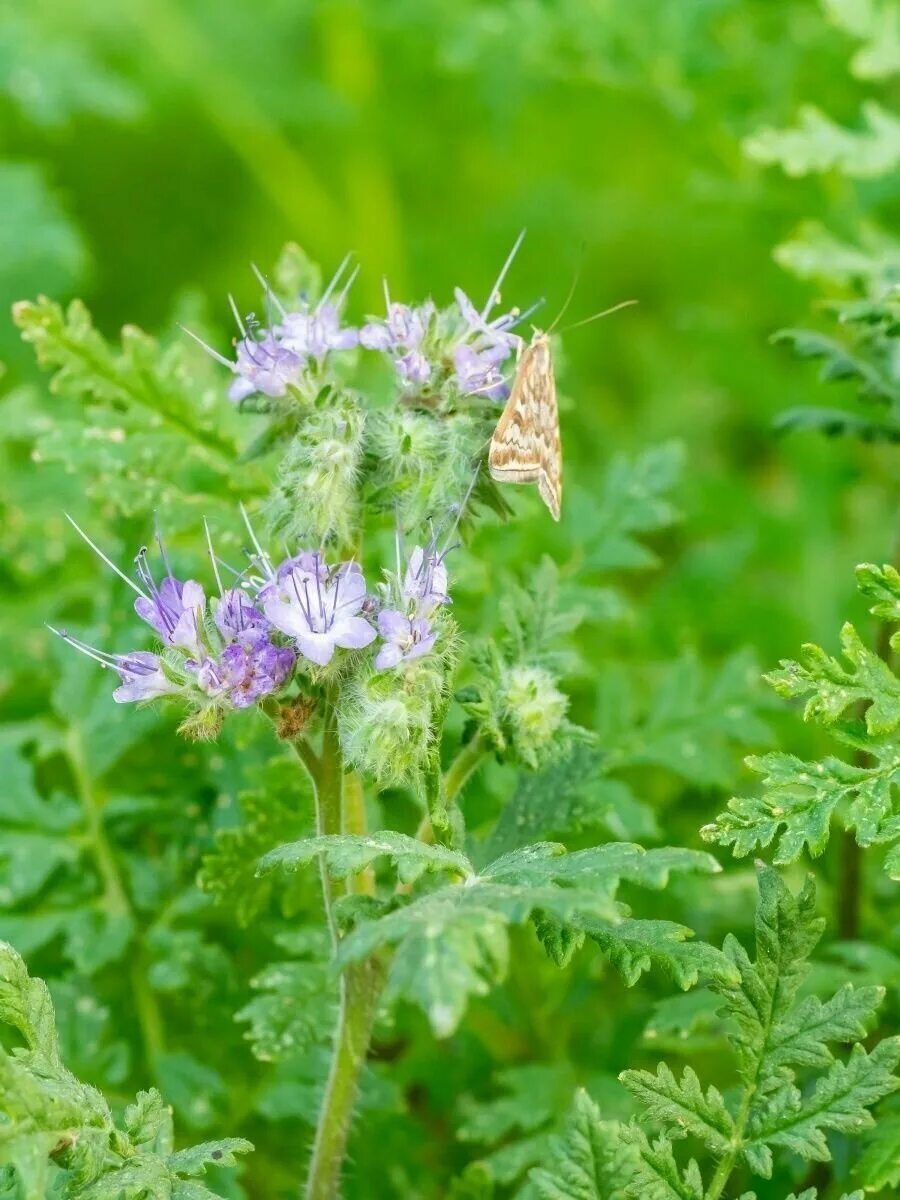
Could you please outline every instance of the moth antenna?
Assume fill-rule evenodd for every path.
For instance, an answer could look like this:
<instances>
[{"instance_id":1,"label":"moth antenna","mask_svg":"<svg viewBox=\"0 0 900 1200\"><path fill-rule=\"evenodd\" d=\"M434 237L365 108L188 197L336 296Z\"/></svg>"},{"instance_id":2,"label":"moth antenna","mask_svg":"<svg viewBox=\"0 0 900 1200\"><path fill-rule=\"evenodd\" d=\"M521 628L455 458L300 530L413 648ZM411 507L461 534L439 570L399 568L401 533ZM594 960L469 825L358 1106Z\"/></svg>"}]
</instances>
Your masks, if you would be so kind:
<instances>
[{"instance_id":1,"label":"moth antenna","mask_svg":"<svg viewBox=\"0 0 900 1200\"><path fill-rule=\"evenodd\" d=\"M594 314L571 325L560 331L562 333L573 330L593 322L628 307L634 306L640 303L636 300L626 300L612 307Z\"/></svg>"},{"instance_id":2,"label":"moth antenna","mask_svg":"<svg viewBox=\"0 0 900 1200\"><path fill-rule=\"evenodd\" d=\"M568 293L561 308L551 324L544 332L548 336L551 334L568 309L574 296L582 271L584 256L584 248L582 245L582 250L580 256Z\"/></svg>"}]
</instances>

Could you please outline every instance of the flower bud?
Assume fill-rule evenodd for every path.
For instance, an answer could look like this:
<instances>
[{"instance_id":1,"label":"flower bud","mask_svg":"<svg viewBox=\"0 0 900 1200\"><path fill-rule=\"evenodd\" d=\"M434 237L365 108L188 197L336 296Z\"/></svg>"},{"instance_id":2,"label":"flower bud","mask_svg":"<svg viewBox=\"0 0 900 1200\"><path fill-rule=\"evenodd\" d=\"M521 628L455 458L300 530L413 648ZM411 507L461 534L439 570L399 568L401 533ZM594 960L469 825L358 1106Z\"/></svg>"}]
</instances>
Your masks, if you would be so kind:
<instances>
[{"instance_id":1,"label":"flower bud","mask_svg":"<svg viewBox=\"0 0 900 1200\"><path fill-rule=\"evenodd\" d=\"M345 544L352 541L357 509L357 483L360 467L364 419L361 411L349 395L342 394L319 406L312 407L305 413L301 427L292 439L278 470L278 477L269 509L270 520L274 530L292 541L321 545L331 540Z\"/></svg>"},{"instance_id":2,"label":"flower bud","mask_svg":"<svg viewBox=\"0 0 900 1200\"><path fill-rule=\"evenodd\" d=\"M348 764L374 778L380 786L395 786L410 782L424 766L436 735L435 722L444 694L446 668L439 657L417 660L402 671L361 673L347 682L337 716L342 746Z\"/></svg>"},{"instance_id":3,"label":"flower bud","mask_svg":"<svg viewBox=\"0 0 900 1200\"><path fill-rule=\"evenodd\" d=\"M516 665L505 671L501 683L500 698L503 708L504 725L508 728L518 756L534 769L539 765L543 752L548 749L563 723L569 703L568 698L557 688L555 679L549 672L539 667Z\"/></svg>"}]
</instances>

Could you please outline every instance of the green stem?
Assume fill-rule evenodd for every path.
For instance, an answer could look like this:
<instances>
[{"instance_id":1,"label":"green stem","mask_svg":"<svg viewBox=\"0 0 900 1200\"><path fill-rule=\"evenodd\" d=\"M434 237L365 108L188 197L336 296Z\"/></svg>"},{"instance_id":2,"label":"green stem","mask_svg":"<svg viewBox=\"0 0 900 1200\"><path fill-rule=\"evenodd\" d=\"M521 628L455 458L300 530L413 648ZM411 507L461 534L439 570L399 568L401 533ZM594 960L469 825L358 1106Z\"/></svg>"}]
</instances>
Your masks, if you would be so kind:
<instances>
[{"instance_id":1,"label":"green stem","mask_svg":"<svg viewBox=\"0 0 900 1200\"><path fill-rule=\"evenodd\" d=\"M85 818L87 838L103 887L103 897L106 910L112 917L127 920L132 927L134 942L129 965L129 978L144 1051L145 1066L151 1075L155 1074L156 1065L165 1048L164 1024L155 996L147 982L149 965L137 920L126 889L113 848L106 834L100 801L95 793L85 757L83 743L77 726L72 725L66 731L65 752Z\"/></svg>"},{"instance_id":2,"label":"green stem","mask_svg":"<svg viewBox=\"0 0 900 1200\"><path fill-rule=\"evenodd\" d=\"M450 804L456 798L471 776L486 756L488 751L477 734L463 747L446 772L443 779L443 795L445 803Z\"/></svg>"},{"instance_id":3,"label":"green stem","mask_svg":"<svg viewBox=\"0 0 900 1200\"><path fill-rule=\"evenodd\" d=\"M332 1200L339 1195L340 1179L352 1116L358 1092L360 1076L366 1061L373 1026L385 980L385 969L377 959L372 958L346 968L341 977L341 994L331 1067L320 1111L305 1193L306 1200Z\"/></svg>"},{"instance_id":4,"label":"green stem","mask_svg":"<svg viewBox=\"0 0 900 1200\"><path fill-rule=\"evenodd\" d=\"M340 998L330 1071L320 1109L305 1191L306 1200L333 1200L339 1193L340 1179L361 1073L365 1064L379 1000L385 982L386 970L380 959L373 957L344 969L340 978ZM317 833L332 835L345 831L343 760L334 718L334 696L329 694L323 707L323 730L321 750L318 755L305 743L293 745L312 779L315 798ZM340 939L334 914L334 903L338 887L328 876L323 855L320 864L324 908L335 951ZM361 792L358 796L351 785L349 824L355 827L360 819Z\"/></svg>"}]
</instances>

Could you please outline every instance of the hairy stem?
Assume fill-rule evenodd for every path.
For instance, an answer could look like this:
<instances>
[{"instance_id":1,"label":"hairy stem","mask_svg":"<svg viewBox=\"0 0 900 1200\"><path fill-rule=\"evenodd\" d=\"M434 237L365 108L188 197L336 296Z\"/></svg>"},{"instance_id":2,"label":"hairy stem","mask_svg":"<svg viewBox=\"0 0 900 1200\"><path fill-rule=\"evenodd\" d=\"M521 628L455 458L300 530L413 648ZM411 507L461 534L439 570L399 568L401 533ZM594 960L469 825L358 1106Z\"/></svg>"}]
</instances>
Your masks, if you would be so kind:
<instances>
[{"instance_id":1,"label":"hairy stem","mask_svg":"<svg viewBox=\"0 0 900 1200\"><path fill-rule=\"evenodd\" d=\"M330 1071L320 1109L305 1191L306 1200L333 1200L339 1193L340 1179L361 1073L366 1061L372 1029L385 979L385 969L380 959L372 958L347 968L341 975L339 1008ZM337 835L343 831L361 832L365 826L360 782L351 777L345 785L342 756L334 719L334 697L329 695L323 708L323 733L320 754L293 743L314 785L317 833ZM328 876L323 855L320 864L324 908L335 951L340 943L333 907L339 887Z\"/></svg>"},{"instance_id":2,"label":"hairy stem","mask_svg":"<svg viewBox=\"0 0 900 1200\"><path fill-rule=\"evenodd\" d=\"M165 1048L164 1026L155 995L147 982L149 964L136 917L128 895L114 850L107 836L103 821L102 805L95 792L85 756L83 743L78 726L70 725L65 736L65 753L85 819L87 838L94 861L103 886L103 900L107 911L112 917L128 921L133 931L133 945L129 958L129 979L142 1042L145 1067L150 1075L154 1076L157 1062Z\"/></svg>"},{"instance_id":3,"label":"hairy stem","mask_svg":"<svg viewBox=\"0 0 900 1200\"><path fill-rule=\"evenodd\" d=\"M453 802L487 754L487 750L479 737L475 736L464 746L445 773L443 781L443 794L445 803L449 804Z\"/></svg>"}]
</instances>

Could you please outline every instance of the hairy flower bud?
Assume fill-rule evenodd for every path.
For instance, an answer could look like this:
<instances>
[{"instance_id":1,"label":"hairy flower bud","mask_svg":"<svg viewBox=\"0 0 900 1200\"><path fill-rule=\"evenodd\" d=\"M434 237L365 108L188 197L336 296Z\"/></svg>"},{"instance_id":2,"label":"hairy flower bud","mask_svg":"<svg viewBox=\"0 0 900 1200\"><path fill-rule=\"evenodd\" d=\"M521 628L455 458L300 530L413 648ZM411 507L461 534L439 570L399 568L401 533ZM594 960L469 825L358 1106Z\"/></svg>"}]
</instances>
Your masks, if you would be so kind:
<instances>
[{"instance_id":1,"label":"hairy flower bud","mask_svg":"<svg viewBox=\"0 0 900 1200\"><path fill-rule=\"evenodd\" d=\"M547 750L562 726L568 707L568 698L557 688L555 678L543 668L517 664L506 671L501 683L500 697L503 708L503 717L519 757L534 769L539 765L543 752Z\"/></svg>"},{"instance_id":2,"label":"hairy flower bud","mask_svg":"<svg viewBox=\"0 0 900 1200\"><path fill-rule=\"evenodd\" d=\"M332 540L342 543L351 542L357 511L357 484L360 468L364 419L361 411L350 395L342 394L308 410L300 428L289 444L278 471L278 477L269 509L270 520L275 531L293 540L320 545Z\"/></svg>"},{"instance_id":3,"label":"hairy flower bud","mask_svg":"<svg viewBox=\"0 0 900 1200\"><path fill-rule=\"evenodd\" d=\"M405 671L363 672L351 679L345 687L338 715L341 742L348 764L375 778L380 786L398 785L412 781L423 767L437 735L436 715L441 709L449 666L446 656L423 658L408 665Z\"/></svg>"}]
</instances>

